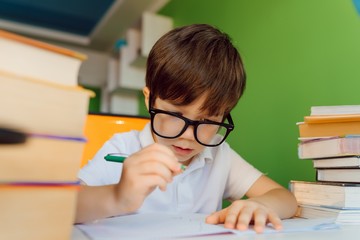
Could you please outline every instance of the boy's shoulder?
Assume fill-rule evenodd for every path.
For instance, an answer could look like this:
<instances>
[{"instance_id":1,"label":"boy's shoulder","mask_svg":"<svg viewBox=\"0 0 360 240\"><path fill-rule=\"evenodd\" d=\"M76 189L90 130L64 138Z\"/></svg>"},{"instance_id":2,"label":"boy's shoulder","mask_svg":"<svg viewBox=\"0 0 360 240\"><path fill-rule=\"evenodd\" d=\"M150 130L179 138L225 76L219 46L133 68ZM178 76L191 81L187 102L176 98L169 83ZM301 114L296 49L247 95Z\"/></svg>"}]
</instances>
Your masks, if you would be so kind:
<instances>
[{"instance_id":1,"label":"boy's shoulder","mask_svg":"<svg viewBox=\"0 0 360 240\"><path fill-rule=\"evenodd\" d=\"M119 150L126 151L126 153L130 154L139 150L144 146L146 146L154 142L153 138L152 137L151 130L149 125L146 125L143 130L132 130L124 132L114 134L110 140L109 140L111 144L117 148Z\"/></svg>"},{"instance_id":2,"label":"boy's shoulder","mask_svg":"<svg viewBox=\"0 0 360 240\"><path fill-rule=\"evenodd\" d=\"M118 133L115 133L110 140L112 140L124 142L139 142L140 140L140 131L138 130L130 130L130 131Z\"/></svg>"}]
</instances>

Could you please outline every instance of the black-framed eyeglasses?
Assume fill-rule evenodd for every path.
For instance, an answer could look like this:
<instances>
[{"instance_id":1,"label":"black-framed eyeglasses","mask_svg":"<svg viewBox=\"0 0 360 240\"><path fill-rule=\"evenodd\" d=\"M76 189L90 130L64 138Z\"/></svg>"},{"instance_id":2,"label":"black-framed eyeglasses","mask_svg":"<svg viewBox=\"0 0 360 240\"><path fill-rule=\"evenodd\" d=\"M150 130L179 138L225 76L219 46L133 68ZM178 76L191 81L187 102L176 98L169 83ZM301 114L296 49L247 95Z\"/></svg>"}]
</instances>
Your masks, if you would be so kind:
<instances>
[{"instance_id":1,"label":"black-framed eyeglasses","mask_svg":"<svg viewBox=\"0 0 360 240\"><path fill-rule=\"evenodd\" d=\"M151 118L151 123L152 131L157 135L163 138L173 139L178 137L182 135L186 130L189 126L193 126L194 132L194 136L197 142L204 146L213 147L217 146L224 142L227 137L234 128L234 124L232 118L230 114L227 115L224 122L216 122L211 120L197 121L191 120L177 113L162 110L151 107L150 106L149 111Z\"/></svg>"}]
</instances>

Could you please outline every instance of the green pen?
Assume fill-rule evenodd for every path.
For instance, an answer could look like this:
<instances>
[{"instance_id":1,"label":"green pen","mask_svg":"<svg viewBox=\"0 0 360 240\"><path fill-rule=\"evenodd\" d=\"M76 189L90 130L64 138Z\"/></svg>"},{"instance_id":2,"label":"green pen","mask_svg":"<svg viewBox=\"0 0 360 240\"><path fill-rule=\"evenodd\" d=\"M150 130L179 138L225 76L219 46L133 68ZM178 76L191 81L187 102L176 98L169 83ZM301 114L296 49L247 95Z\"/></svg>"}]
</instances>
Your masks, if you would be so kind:
<instances>
[{"instance_id":1,"label":"green pen","mask_svg":"<svg viewBox=\"0 0 360 240\"><path fill-rule=\"evenodd\" d=\"M110 153L108 154L103 158L107 161L115 162L119 163L123 163L128 156L127 154L117 153ZM181 165L181 170L184 171L185 171L187 167L185 165Z\"/></svg>"},{"instance_id":2,"label":"green pen","mask_svg":"<svg viewBox=\"0 0 360 240\"><path fill-rule=\"evenodd\" d=\"M105 160L113 162L123 163L128 156L127 154L117 153L111 153L107 154L104 158Z\"/></svg>"}]
</instances>

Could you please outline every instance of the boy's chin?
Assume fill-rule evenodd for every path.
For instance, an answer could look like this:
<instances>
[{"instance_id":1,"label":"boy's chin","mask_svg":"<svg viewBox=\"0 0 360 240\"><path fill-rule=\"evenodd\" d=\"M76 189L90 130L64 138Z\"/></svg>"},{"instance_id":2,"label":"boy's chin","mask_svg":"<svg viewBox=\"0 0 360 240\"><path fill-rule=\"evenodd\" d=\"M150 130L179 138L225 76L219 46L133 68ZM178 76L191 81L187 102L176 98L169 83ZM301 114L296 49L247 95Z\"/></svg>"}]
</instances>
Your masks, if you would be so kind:
<instances>
[{"instance_id":1,"label":"boy's chin","mask_svg":"<svg viewBox=\"0 0 360 240\"><path fill-rule=\"evenodd\" d=\"M189 158L190 157L184 158L186 157L179 157L178 155L178 162L186 166L190 165L189 164L192 160L194 156L193 156Z\"/></svg>"}]
</instances>

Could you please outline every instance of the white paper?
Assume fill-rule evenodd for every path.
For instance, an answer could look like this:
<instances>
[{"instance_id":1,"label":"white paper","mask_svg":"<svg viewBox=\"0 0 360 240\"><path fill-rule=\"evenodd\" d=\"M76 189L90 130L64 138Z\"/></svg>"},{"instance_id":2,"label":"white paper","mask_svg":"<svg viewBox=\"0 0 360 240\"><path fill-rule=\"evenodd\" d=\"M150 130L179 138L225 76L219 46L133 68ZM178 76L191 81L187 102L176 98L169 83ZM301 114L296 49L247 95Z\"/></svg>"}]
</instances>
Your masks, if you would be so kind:
<instances>
[{"instance_id":1,"label":"white paper","mask_svg":"<svg viewBox=\"0 0 360 240\"><path fill-rule=\"evenodd\" d=\"M224 228L222 225L213 225L205 223L206 214L163 213L143 213L110 218L93 222L93 223L75 225L91 239L95 240L132 239L138 240L155 239L166 239L180 237L185 237L227 233L231 232L237 235L257 234L251 227L246 231L239 231ZM334 222L334 219L299 219L293 219L283 220L283 229L281 232L297 232L323 230L330 229L334 229L338 227ZM264 234L278 233L279 231L274 230L270 225L265 228Z\"/></svg>"},{"instance_id":2,"label":"white paper","mask_svg":"<svg viewBox=\"0 0 360 240\"><path fill-rule=\"evenodd\" d=\"M305 232L321 230L325 230L336 229L340 227L335 223L335 219L333 218L326 218L310 219L296 218L292 218L294 219L290 219L282 220L282 227L283 227L281 231L277 230L274 229L270 224L265 228L264 233L265 234L274 233L278 233L301 232ZM232 230L232 232L238 235L251 234L251 233L256 234L252 226L250 226L248 231L242 231Z\"/></svg>"},{"instance_id":3,"label":"white paper","mask_svg":"<svg viewBox=\"0 0 360 240\"><path fill-rule=\"evenodd\" d=\"M134 239L138 240L143 239L165 239L177 237L196 236L200 235L224 233L225 232L230 232L229 230L217 225L205 224L205 217L208 215L200 214L193 214L161 213L144 213L142 214L137 214L110 218L98 221L88 224L81 224L76 226L92 239L96 240L101 239L105 239L109 240L116 239Z\"/></svg>"}]
</instances>

